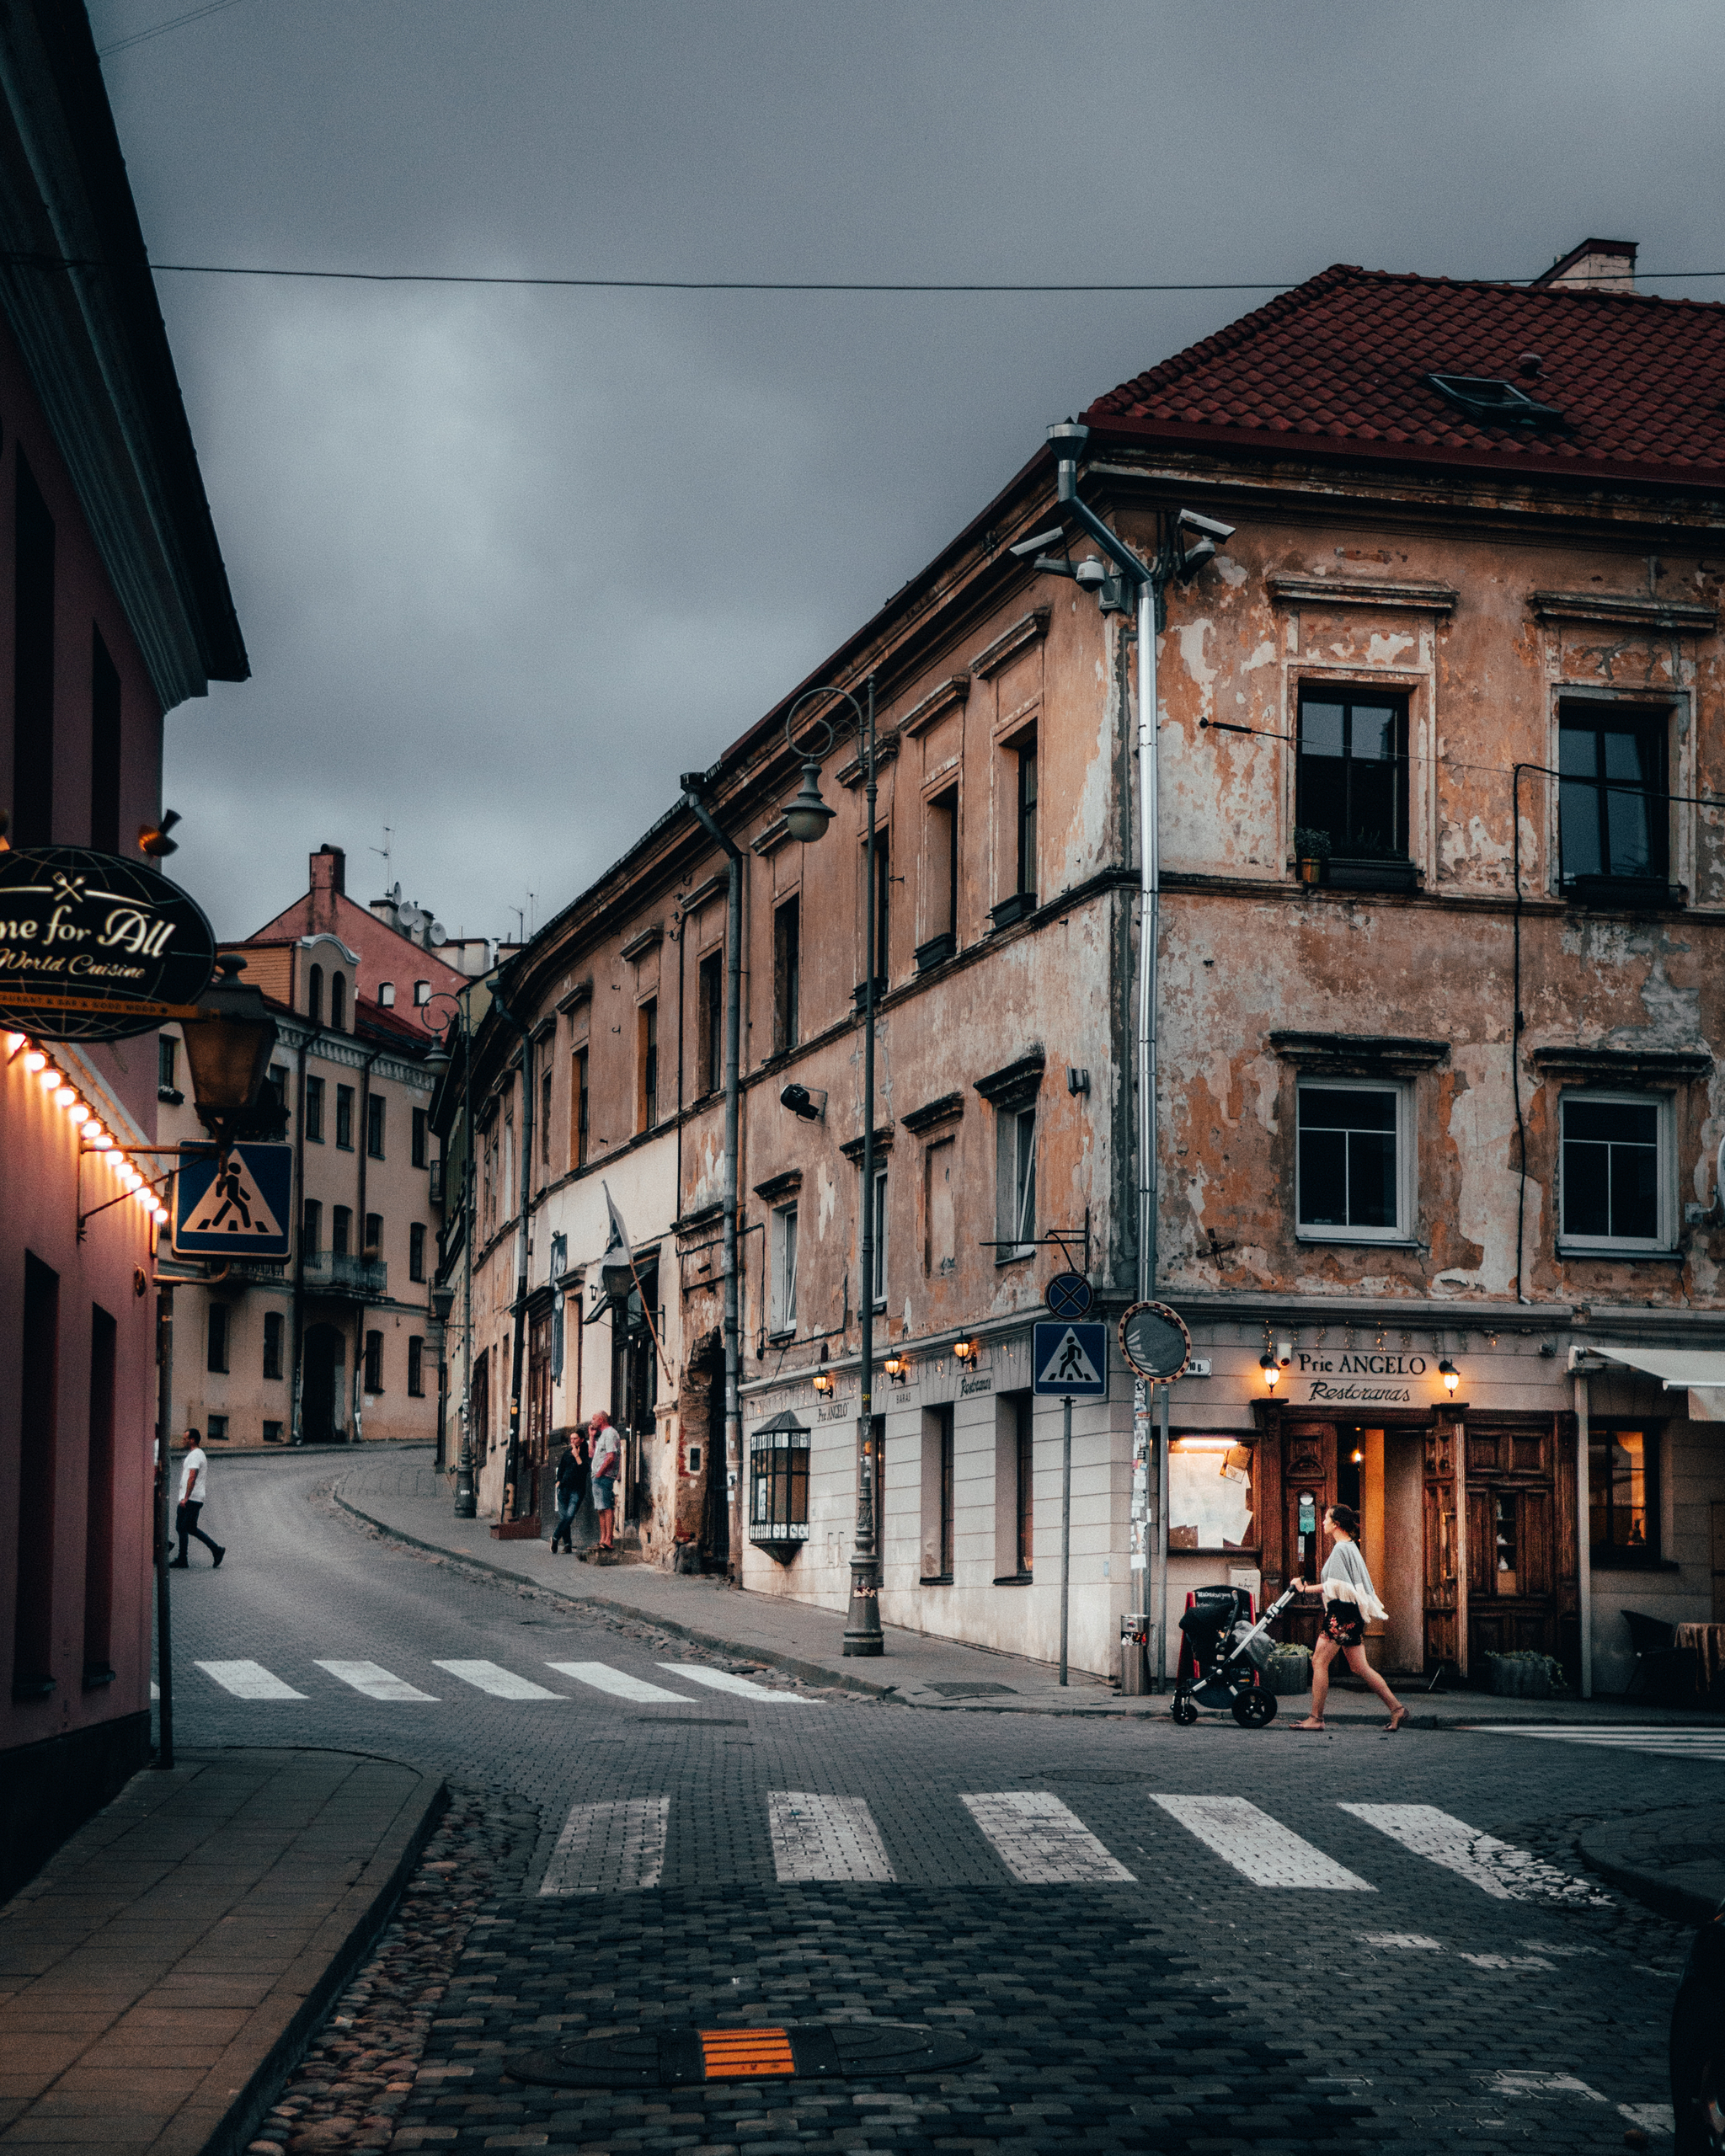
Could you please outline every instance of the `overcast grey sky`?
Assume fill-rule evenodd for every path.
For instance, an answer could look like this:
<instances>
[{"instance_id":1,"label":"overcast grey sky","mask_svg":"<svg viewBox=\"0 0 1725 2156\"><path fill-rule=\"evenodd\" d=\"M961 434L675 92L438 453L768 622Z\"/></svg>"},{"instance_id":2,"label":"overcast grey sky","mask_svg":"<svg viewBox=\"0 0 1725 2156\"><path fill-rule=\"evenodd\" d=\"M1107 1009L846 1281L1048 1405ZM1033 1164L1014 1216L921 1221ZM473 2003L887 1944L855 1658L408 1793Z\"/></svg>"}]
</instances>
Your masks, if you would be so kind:
<instances>
[{"instance_id":1,"label":"overcast grey sky","mask_svg":"<svg viewBox=\"0 0 1725 2156\"><path fill-rule=\"evenodd\" d=\"M1638 239L1647 270L1725 270L1725 165L1717 129L1725 14L1717 0L1284 0L1281 5L990 0L241 0L104 61L147 240L160 260L597 275L1297 280L1337 260L1437 274L1523 278L1589 233ZM173 867L227 936L256 926L302 888L306 853L324 841L345 846L355 896L382 887L382 826L394 827L395 873L452 930L507 934L530 889L542 922L674 800L679 770L709 760L906 579L1025 461L1049 423L1268 296L903 296L617 294L345 286L163 276L163 302L254 671L169 719L165 798L186 819ZM89 0L99 46L183 13L191 0ZM1725 301L1725 280L1662 288Z\"/></svg>"}]
</instances>

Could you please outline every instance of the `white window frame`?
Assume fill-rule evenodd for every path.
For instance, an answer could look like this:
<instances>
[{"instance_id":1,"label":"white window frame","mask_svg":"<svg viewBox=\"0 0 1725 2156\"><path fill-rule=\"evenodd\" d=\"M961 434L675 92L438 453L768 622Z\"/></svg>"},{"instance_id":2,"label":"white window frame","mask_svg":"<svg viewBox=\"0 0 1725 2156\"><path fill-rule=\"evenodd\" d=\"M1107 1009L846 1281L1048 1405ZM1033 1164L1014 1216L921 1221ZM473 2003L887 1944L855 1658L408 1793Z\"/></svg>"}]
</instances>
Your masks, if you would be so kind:
<instances>
[{"instance_id":1,"label":"white window frame","mask_svg":"<svg viewBox=\"0 0 1725 2156\"><path fill-rule=\"evenodd\" d=\"M1371 1077L1300 1077L1296 1081L1294 1155L1295 1240L1303 1242L1409 1246L1414 1243L1417 1214L1417 1145L1415 1141L1414 1088L1412 1080ZM1306 1093L1371 1091L1393 1094L1397 1100L1396 1150L1397 1221L1391 1226L1353 1226L1304 1221L1301 1183L1300 1101Z\"/></svg>"},{"instance_id":2,"label":"white window frame","mask_svg":"<svg viewBox=\"0 0 1725 2156\"><path fill-rule=\"evenodd\" d=\"M1014 1105L1003 1105L996 1110L996 1262L1012 1262L1033 1254L1035 1247L1037 1100L1033 1096ZM1021 1149L1021 1136L1027 1124L1028 1132L1028 1176L1022 1171L1027 1164Z\"/></svg>"},{"instance_id":3,"label":"white window frame","mask_svg":"<svg viewBox=\"0 0 1725 2156\"><path fill-rule=\"evenodd\" d=\"M772 1215L772 1242L769 1333L772 1338L793 1337L797 1329L797 1275L798 1246L798 1205L793 1203L774 1209Z\"/></svg>"},{"instance_id":4,"label":"white window frame","mask_svg":"<svg viewBox=\"0 0 1725 2156\"><path fill-rule=\"evenodd\" d=\"M1615 1253L1669 1254L1676 1250L1678 1207L1674 1100L1669 1093L1578 1085L1562 1088L1559 1096L1557 1176L1557 1230L1556 1246L1558 1255L1594 1256ZM1653 1106L1658 1112L1658 1233L1653 1238L1571 1235L1566 1228L1565 1141L1567 1106L1572 1100L1594 1105Z\"/></svg>"}]
</instances>

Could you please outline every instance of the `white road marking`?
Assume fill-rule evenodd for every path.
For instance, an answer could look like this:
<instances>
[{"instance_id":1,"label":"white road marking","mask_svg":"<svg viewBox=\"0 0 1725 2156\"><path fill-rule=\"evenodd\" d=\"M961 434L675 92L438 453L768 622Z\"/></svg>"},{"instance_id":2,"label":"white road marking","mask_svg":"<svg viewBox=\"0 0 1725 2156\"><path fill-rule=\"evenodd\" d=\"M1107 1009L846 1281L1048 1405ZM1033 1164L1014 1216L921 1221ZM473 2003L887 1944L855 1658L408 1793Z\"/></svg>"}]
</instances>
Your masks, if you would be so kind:
<instances>
[{"instance_id":1,"label":"white road marking","mask_svg":"<svg viewBox=\"0 0 1725 2156\"><path fill-rule=\"evenodd\" d=\"M462 1681L496 1697L515 1700L551 1700L563 1697L488 1660L436 1660L435 1664Z\"/></svg>"},{"instance_id":2,"label":"white road marking","mask_svg":"<svg viewBox=\"0 0 1725 2156\"><path fill-rule=\"evenodd\" d=\"M1499 2095L1522 2096L1568 2094L1578 2095L1590 2101L1602 2103L1607 2100L1602 2095L1572 2074L1530 2072L1498 2072L1490 2082L1490 2093Z\"/></svg>"},{"instance_id":3,"label":"white road marking","mask_svg":"<svg viewBox=\"0 0 1725 2156\"><path fill-rule=\"evenodd\" d=\"M867 1801L860 1797L825 1796L798 1791L769 1791L767 1799L769 1830L777 1880L844 1880L893 1882L896 1876Z\"/></svg>"},{"instance_id":4,"label":"white road marking","mask_svg":"<svg viewBox=\"0 0 1725 2156\"><path fill-rule=\"evenodd\" d=\"M301 1700L307 1696L291 1688L255 1660L199 1661L195 1665L234 1696L251 1700Z\"/></svg>"},{"instance_id":5,"label":"white road marking","mask_svg":"<svg viewBox=\"0 0 1725 2156\"><path fill-rule=\"evenodd\" d=\"M1244 1799L1230 1796L1153 1796L1154 1801L1215 1852L1256 1885L1270 1887L1375 1892L1375 1888Z\"/></svg>"},{"instance_id":6,"label":"white road marking","mask_svg":"<svg viewBox=\"0 0 1725 2156\"><path fill-rule=\"evenodd\" d=\"M963 1796L961 1800L1010 1871L1023 1883L1087 1883L1135 1879L1059 1798L1049 1792L1009 1791Z\"/></svg>"},{"instance_id":7,"label":"white road marking","mask_svg":"<svg viewBox=\"0 0 1725 2156\"><path fill-rule=\"evenodd\" d=\"M317 1658L317 1665L369 1698L387 1701L435 1701L436 1695L429 1694L373 1662Z\"/></svg>"},{"instance_id":8,"label":"white road marking","mask_svg":"<svg viewBox=\"0 0 1725 2156\"><path fill-rule=\"evenodd\" d=\"M1429 1805L1342 1803L1339 1808L1371 1826L1421 1857L1456 1873L1497 1899L1555 1900L1574 1905L1611 1907L1610 1899L1589 1885Z\"/></svg>"},{"instance_id":9,"label":"white road marking","mask_svg":"<svg viewBox=\"0 0 1725 2156\"><path fill-rule=\"evenodd\" d=\"M670 1797L664 1796L578 1803L569 1812L539 1888L540 1895L559 1897L655 1888L661 1881L668 1826Z\"/></svg>"},{"instance_id":10,"label":"white road marking","mask_svg":"<svg viewBox=\"0 0 1725 2156\"><path fill-rule=\"evenodd\" d=\"M1476 1967L1484 1970L1530 1969L1553 1972L1557 1965L1548 1959L1536 1956L1509 1956L1498 1953L1472 1954L1463 1952L1459 1957Z\"/></svg>"},{"instance_id":11,"label":"white road marking","mask_svg":"<svg viewBox=\"0 0 1725 2156\"><path fill-rule=\"evenodd\" d=\"M1375 1933L1359 1935L1361 1943L1377 1948L1444 1951L1441 1941L1422 1935L1401 1935L1391 1933Z\"/></svg>"},{"instance_id":12,"label":"white road marking","mask_svg":"<svg viewBox=\"0 0 1725 2156\"><path fill-rule=\"evenodd\" d=\"M1627 1750L1667 1758L1687 1758L1725 1764L1725 1731L1648 1726L1522 1726L1493 1724L1471 1726L1474 1733L1484 1733L1585 1745L1596 1748Z\"/></svg>"},{"instance_id":13,"label":"white road marking","mask_svg":"<svg viewBox=\"0 0 1725 2156\"><path fill-rule=\"evenodd\" d=\"M689 1705L695 1704L685 1694L680 1694L599 1662L548 1662L547 1666L585 1684L617 1697L640 1703Z\"/></svg>"},{"instance_id":14,"label":"white road marking","mask_svg":"<svg viewBox=\"0 0 1725 2156\"><path fill-rule=\"evenodd\" d=\"M1671 2105L1661 2103L1620 2104L1616 2107L1621 2116L1648 2133L1674 2137L1674 2109Z\"/></svg>"},{"instance_id":15,"label":"white road marking","mask_svg":"<svg viewBox=\"0 0 1725 2156\"><path fill-rule=\"evenodd\" d=\"M788 1691L772 1689L734 1673L696 1665L661 1663L658 1666L683 1679L752 1700L778 1704L817 1705L821 1703Z\"/></svg>"}]
</instances>

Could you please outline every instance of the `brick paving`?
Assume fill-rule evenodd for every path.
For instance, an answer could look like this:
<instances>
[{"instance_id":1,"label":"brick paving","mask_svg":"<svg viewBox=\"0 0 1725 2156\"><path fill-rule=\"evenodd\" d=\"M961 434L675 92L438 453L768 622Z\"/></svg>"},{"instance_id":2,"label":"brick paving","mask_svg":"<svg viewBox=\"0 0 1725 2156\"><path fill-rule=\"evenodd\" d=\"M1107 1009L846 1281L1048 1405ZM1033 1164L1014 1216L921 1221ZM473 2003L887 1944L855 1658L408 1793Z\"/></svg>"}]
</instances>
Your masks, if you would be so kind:
<instances>
[{"instance_id":1,"label":"brick paving","mask_svg":"<svg viewBox=\"0 0 1725 2156\"><path fill-rule=\"evenodd\" d=\"M485 1790L493 1814L538 1822L517 1874L487 1877L393 2126L392 2147L610 2150L1194 2149L1621 2149L1627 2131L1661 2134L1666 2025L1686 1935L1583 1873L1578 1838L1655 1806L1670 1841L1685 1810L1717 1803L1721 1764L1439 1730L1241 1731L1232 1724L932 1714L804 1686L805 1705L726 1696L657 1706L557 1678L556 1661L595 1662L667 1687L693 1650L645 1624L550 1607L523 1590L366 1537L307 1500L312 1464L272 1462L224 1478L238 1567L176 1577L176 1621L186 1657L256 1655L309 1696L254 1702L183 1678L179 1711L187 1742L353 1741ZM526 2084L508 2075L509 2055L590 2032L681 2025L741 2026L814 2018L917 2020L973 2034L980 2057L937 2075L595 2094ZM1132 1880L1030 1885L1017 1878L963 1799L1007 1791L1050 1795ZM660 1883L627 1892L540 1892L574 1807L628 1803L663 1809ZM1153 1798L1239 1798L1365 1885L1344 1892L1258 1884ZM863 1805L895 1880L778 1880L770 1821L774 1791ZM1521 1891L1503 1897L1343 1806L1423 1804L1530 1862L1493 1861ZM360 1652L439 1697L388 1703L312 1685L318 1658ZM522 1701L425 1680L438 1660L483 1659L542 1681L563 1696Z\"/></svg>"}]
</instances>

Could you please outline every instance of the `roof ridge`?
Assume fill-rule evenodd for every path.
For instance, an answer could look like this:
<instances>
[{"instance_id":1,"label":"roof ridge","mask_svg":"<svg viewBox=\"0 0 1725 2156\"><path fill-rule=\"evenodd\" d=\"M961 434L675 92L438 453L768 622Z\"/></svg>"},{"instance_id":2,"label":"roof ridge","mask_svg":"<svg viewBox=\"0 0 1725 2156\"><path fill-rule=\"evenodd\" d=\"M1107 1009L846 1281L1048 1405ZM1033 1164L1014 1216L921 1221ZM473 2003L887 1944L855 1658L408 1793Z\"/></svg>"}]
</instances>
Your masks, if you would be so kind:
<instances>
[{"instance_id":1,"label":"roof ridge","mask_svg":"<svg viewBox=\"0 0 1725 2156\"><path fill-rule=\"evenodd\" d=\"M1093 400L1091 410L1126 391L1178 382L1183 371L1206 359L1237 348L1284 314L1295 312L1348 282L1377 275L1359 265L1336 264L1286 290L1193 344L1183 348Z\"/></svg>"}]
</instances>

